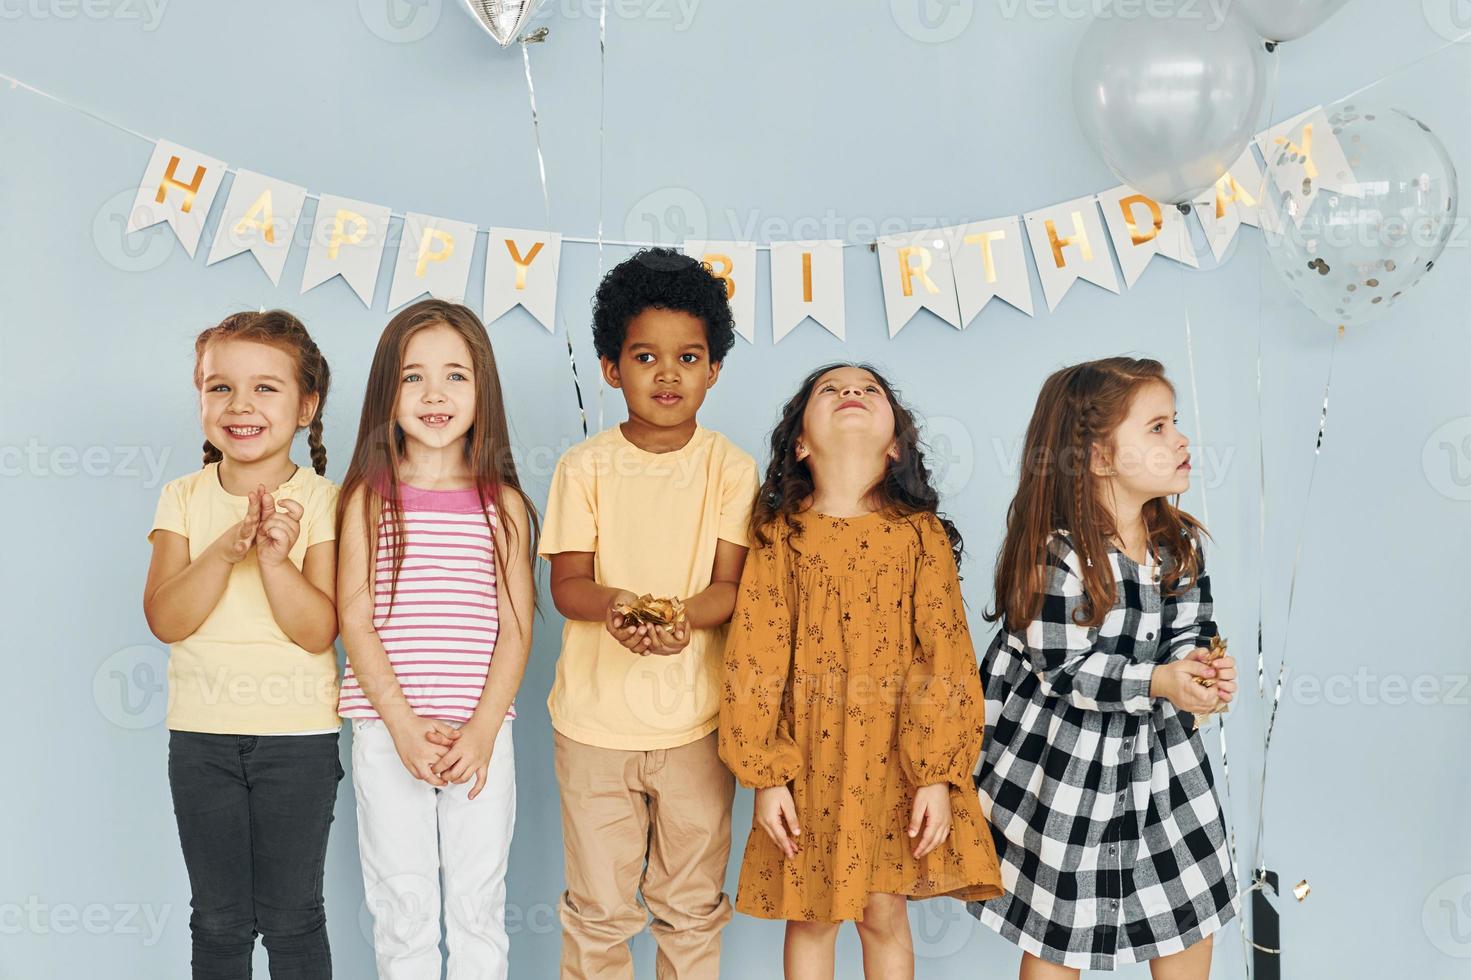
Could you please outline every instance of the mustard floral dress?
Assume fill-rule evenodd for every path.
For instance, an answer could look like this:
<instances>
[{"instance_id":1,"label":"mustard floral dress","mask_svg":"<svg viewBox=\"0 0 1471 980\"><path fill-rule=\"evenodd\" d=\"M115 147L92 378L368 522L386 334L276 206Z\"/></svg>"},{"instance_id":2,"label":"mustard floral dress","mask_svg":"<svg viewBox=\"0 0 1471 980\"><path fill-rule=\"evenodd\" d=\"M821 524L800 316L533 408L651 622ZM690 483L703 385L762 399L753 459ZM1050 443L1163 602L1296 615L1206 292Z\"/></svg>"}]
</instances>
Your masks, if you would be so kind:
<instances>
[{"instance_id":1,"label":"mustard floral dress","mask_svg":"<svg viewBox=\"0 0 1471 980\"><path fill-rule=\"evenodd\" d=\"M761 827L752 826L742 864L736 906L744 914L765 918L836 922L861 920L870 894L876 893L983 900L1002 895L997 857L972 781L985 727L982 689L950 544L938 519L928 512L899 518L879 512L851 519L808 513L790 518L791 535L775 529L771 546L754 546L747 558L727 642L719 735L721 756L743 785L758 788L790 784L801 831L798 854L789 861ZM907 832L917 787L949 783L953 822L950 837L918 861Z\"/></svg>"}]
</instances>

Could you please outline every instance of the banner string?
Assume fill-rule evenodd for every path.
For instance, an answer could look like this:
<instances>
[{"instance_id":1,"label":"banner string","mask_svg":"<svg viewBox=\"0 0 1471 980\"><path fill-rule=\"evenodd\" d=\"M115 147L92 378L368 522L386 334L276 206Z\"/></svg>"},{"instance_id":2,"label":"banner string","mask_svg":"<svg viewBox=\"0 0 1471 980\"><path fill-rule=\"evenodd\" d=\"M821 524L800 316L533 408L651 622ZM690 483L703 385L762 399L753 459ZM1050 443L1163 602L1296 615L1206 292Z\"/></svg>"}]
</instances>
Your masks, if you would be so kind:
<instances>
[{"instance_id":1,"label":"banner string","mask_svg":"<svg viewBox=\"0 0 1471 980\"><path fill-rule=\"evenodd\" d=\"M32 94L77 112L129 135L150 143L156 142L157 138L143 133L74 101L52 94L8 73L0 72L0 81L8 82L11 89L22 89ZM1406 63L1362 85L1348 95L1333 101L1354 97L1433 58L1447 50L1471 38L1471 30ZM642 248L667 246L668 242L609 239L599 234L592 236L562 235L562 242L594 245L601 249L604 245L631 248ZM606 20L606 0L602 0L599 21L600 29L600 51L605 48ZM872 248L877 244L874 240L842 241L842 247L863 247ZM533 35L529 35L521 40L539 41L545 37L546 28L541 28ZM770 243L754 243L757 250L770 250ZM389 217L403 219L406 213L392 210ZM319 193L308 191L306 198L319 201ZM237 174L237 168L228 165L224 171L232 175ZM487 229L477 228L477 235L487 234Z\"/></svg>"}]
</instances>

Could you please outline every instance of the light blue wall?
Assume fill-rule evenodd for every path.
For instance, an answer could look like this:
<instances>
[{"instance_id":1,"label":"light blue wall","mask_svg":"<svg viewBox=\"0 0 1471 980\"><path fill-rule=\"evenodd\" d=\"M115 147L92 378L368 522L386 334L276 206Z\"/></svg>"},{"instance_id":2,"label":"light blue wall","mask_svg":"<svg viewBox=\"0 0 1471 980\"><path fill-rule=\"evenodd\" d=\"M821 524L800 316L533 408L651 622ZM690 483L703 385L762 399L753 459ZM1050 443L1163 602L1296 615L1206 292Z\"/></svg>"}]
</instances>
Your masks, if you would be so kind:
<instances>
[{"instance_id":1,"label":"light blue wall","mask_svg":"<svg viewBox=\"0 0 1471 980\"><path fill-rule=\"evenodd\" d=\"M815 363L842 356L877 361L931 421L951 512L967 536L966 590L978 639L1020 435L1042 377L1062 363L1126 351L1161 357L1180 386L1182 425L1203 438L1188 508L1209 511L1220 624L1241 655L1252 660L1261 587L1269 670L1284 651L1289 576L1298 568L1288 681L1272 754L1267 854L1286 882L1311 881L1307 902L1283 901L1286 976L1464 978L1471 964L1471 851L1464 828L1471 795L1461 758L1471 727L1464 565L1471 509L1471 418L1464 234L1420 290L1382 323L1353 331L1338 350L1327 433L1310 505L1304 505L1332 332L1298 309L1263 264L1259 236L1249 229L1233 259L1215 272L1182 272L1162 260L1122 297L1080 283L1057 313L1028 319L998 304L963 334L928 316L887 340L874 255L847 250L848 344L809 324L772 349L763 268L757 345L738 344L701 418L757 455L779 402ZM186 976L188 891L166 788L160 651L139 610L158 483L199 465L190 347L193 334L233 309L281 305L301 314L330 359L336 380L325 422L333 478L341 477L387 292L366 312L340 281L298 296L304 250L295 250L278 289L244 256L207 269L158 229L123 247L117 228L149 153L147 143L0 83L0 438L7 685L3 718L7 786L0 809L0 976L142 980ZM1082 142L1069 105L1070 60L1089 4L948 0L925 28L913 0L683 0L609 0L604 216L610 237L648 236L648 212L714 237L782 237L800 218L820 222L797 234L861 237L888 219L952 222L1018 212L1106 188L1111 178ZM0 69L126 124L310 188L486 224L544 226L520 55L496 50L452 0L165 4L156 20L140 1L2 0ZM553 976L559 945L554 910L561 883L558 811L545 709L561 621L549 605L519 701L519 825L510 872L513 976ZM586 236L597 224L598 63L595 0L549 0L550 40L533 51L555 228ZM1282 50L1279 117L1347 93L1443 45L1455 0L1357 0L1319 32ZM526 479L540 502L556 456L579 435L565 346L518 311L492 327ZM1471 49L1462 44L1362 96L1413 110L1445 139L1463 174L1471 172ZM350 782L343 782L329 856L326 900L339 977L371 977ZM947 903L916 905L922 977L1007 976L1017 952ZM1253 844L1262 711L1253 690L1230 718L1231 790L1244 865ZM566 247L561 297L595 425L600 408L585 315L599 257L591 246ZM781 926L738 917L727 934L726 977L766 977L778 972ZM1265 380L1267 548L1258 552L1258 336ZM1215 977L1242 976L1241 942L1233 925L1219 942ZM857 943L850 929L840 943L840 976L858 975ZM751 808L738 796L731 890ZM1190 385L1184 327L1189 310L1199 388ZM601 394L608 425L623 417L618 394ZM647 935L636 942L641 975L653 975Z\"/></svg>"}]
</instances>

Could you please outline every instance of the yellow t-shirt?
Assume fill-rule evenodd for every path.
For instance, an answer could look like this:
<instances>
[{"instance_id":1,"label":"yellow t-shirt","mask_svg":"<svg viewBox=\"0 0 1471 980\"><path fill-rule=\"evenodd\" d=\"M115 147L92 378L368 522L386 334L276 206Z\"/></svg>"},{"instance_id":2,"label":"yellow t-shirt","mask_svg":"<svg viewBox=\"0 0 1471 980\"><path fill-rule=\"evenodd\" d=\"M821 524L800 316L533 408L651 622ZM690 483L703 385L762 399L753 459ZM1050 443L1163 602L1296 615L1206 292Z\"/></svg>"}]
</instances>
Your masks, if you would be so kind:
<instances>
[{"instance_id":1,"label":"yellow t-shirt","mask_svg":"<svg viewBox=\"0 0 1471 980\"><path fill-rule=\"evenodd\" d=\"M169 695L166 723L170 730L223 734L266 735L337 729L337 658L331 651L312 653L291 641L273 618L261 577L254 547L232 569L225 589L212 611L192 635L171 645L168 669ZM151 531L166 530L188 538L191 561L247 513L248 497L229 494L220 483L217 462L164 485ZM335 540L336 485L309 469L301 468L273 492L274 498L294 500L303 506L300 533L288 557L300 569L308 547Z\"/></svg>"},{"instance_id":2,"label":"yellow t-shirt","mask_svg":"<svg viewBox=\"0 0 1471 980\"><path fill-rule=\"evenodd\" d=\"M718 539L747 546L747 524L758 485L754 459L721 434L699 426L685 447L670 453L649 453L630 443L617 424L570 449L559 461L551 485L539 553L593 552L596 582L640 594L686 599L709 587ZM623 647L599 622L567 621L548 707L554 729L569 738L593 746L625 750L672 748L703 737L718 728L718 698L726 625L693 631L687 649L674 656L640 656Z\"/></svg>"}]
</instances>

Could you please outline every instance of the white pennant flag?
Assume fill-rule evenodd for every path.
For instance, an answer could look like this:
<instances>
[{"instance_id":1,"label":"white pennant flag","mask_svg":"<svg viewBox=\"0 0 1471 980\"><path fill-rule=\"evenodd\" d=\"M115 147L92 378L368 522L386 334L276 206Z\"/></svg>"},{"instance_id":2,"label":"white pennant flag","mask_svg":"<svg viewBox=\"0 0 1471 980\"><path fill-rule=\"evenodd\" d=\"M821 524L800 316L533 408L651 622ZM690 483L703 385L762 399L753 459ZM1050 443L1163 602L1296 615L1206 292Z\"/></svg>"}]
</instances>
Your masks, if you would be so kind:
<instances>
[{"instance_id":1,"label":"white pennant flag","mask_svg":"<svg viewBox=\"0 0 1471 980\"><path fill-rule=\"evenodd\" d=\"M1230 247L1243 224L1260 227L1265 177L1263 170L1257 163L1253 150L1249 145L1239 158L1205 195L1194 202L1195 211L1199 218L1215 259L1219 261Z\"/></svg>"},{"instance_id":2,"label":"white pennant flag","mask_svg":"<svg viewBox=\"0 0 1471 980\"><path fill-rule=\"evenodd\" d=\"M206 264L210 265L246 251L251 253L274 284L279 282L306 196L305 188L241 168L235 175Z\"/></svg>"},{"instance_id":3,"label":"white pennant flag","mask_svg":"<svg viewBox=\"0 0 1471 980\"><path fill-rule=\"evenodd\" d=\"M492 227L488 229L484 290L484 323L489 324L520 303L549 333L554 333L562 235L557 232Z\"/></svg>"},{"instance_id":4,"label":"white pennant flag","mask_svg":"<svg viewBox=\"0 0 1471 980\"><path fill-rule=\"evenodd\" d=\"M957 291L962 326L968 326L992 298L998 298L1029 316L1034 316L1030 277L1026 265L1020 219L1016 215L942 229L951 246L951 259Z\"/></svg>"},{"instance_id":5,"label":"white pennant flag","mask_svg":"<svg viewBox=\"0 0 1471 980\"><path fill-rule=\"evenodd\" d=\"M951 258L950 242L936 229L878 238L877 246L889 334L893 338L921 308L927 309L959 330L961 322Z\"/></svg>"},{"instance_id":6,"label":"white pennant flag","mask_svg":"<svg viewBox=\"0 0 1471 980\"><path fill-rule=\"evenodd\" d=\"M1185 217L1175 205L1163 205L1127 186L1120 186L1097 195L1124 277L1126 288L1132 288L1154 256L1158 254L1198 269Z\"/></svg>"},{"instance_id":7,"label":"white pennant flag","mask_svg":"<svg viewBox=\"0 0 1471 980\"><path fill-rule=\"evenodd\" d=\"M772 242L771 247L771 274L773 343L778 342L809 316L839 339L845 339L845 320L843 266L843 243L839 240L800 242Z\"/></svg>"},{"instance_id":8,"label":"white pennant flag","mask_svg":"<svg viewBox=\"0 0 1471 980\"><path fill-rule=\"evenodd\" d=\"M1031 246L1050 311L1054 310L1076 280L1082 278L1117 294L1120 289L1107 243L1107 238L1093 197L1085 197L1028 213L1024 217Z\"/></svg>"},{"instance_id":9,"label":"white pennant flag","mask_svg":"<svg viewBox=\"0 0 1471 980\"><path fill-rule=\"evenodd\" d=\"M754 243L730 241L685 241L683 248L685 253L702 262L724 285L733 316L735 331L748 342L754 343L756 310L755 293L757 250Z\"/></svg>"},{"instance_id":10,"label":"white pennant flag","mask_svg":"<svg viewBox=\"0 0 1471 980\"><path fill-rule=\"evenodd\" d=\"M164 140L158 140L136 194L125 231L129 233L166 221L191 258L194 257L203 226L226 171L226 163Z\"/></svg>"},{"instance_id":11,"label":"white pennant flag","mask_svg":"<svg viewBox=\"0 0 1471 980\"><path fill-rule=\"evenodd\" d=\"M303 294L337 275L341 276L367 307L372 307L380 264L388 233L391 211L387 207L322 193L316 212L301 288Z\"/></svg>"},{"instance_id":12,"label":"white pennant flag","mask_svg":"<svg viewBox=\"0 0 1471 980\"><path fill-rule=\"evenodd\" d=\"M1317 194L1324 190L1356 197L1363 196L1342 146L1333 131L1333 124L1322 107L1315 107L1257 135L1255 139L1261 149L1274 186L1268 193L1299 228ZM1264 211L1276 212L1271 202L1263 200Z\"/></svg>"},{"instance_id":13,"label":"white pennant flag","mask_svg":"<svg viewBox=\"0 0 1471 980\"><path fill-rule=\"evenodd\" d=\"M468 282L475 241L476 230L473 224L410 212L404 218L387 308L393 310L426 292L433 297L455 303L463 303Z\"/></svg>"}]
</instances>

